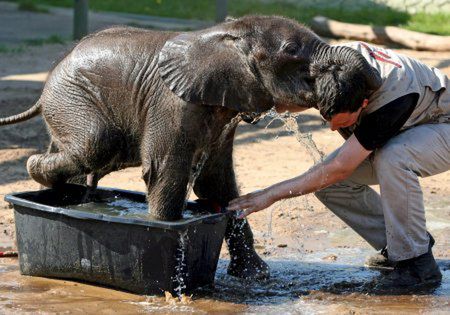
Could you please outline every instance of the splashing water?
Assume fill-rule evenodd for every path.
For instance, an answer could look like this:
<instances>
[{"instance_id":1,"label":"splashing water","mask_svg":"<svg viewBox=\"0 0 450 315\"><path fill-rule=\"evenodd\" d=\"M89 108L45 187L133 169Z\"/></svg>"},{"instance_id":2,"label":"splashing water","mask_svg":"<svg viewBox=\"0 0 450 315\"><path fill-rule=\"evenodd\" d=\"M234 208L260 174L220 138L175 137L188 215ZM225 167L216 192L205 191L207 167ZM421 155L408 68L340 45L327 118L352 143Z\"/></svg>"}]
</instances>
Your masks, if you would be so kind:
<instances>
[{"instance_id":1,"label":"splashing water","mask_svg":"<svg viewBox=\"0 0 450 315\"><path fill-rule=\"evenodd\" d=\"M313 158L314 164L316 164L323 161L324 153L320 150L318 148L316 144L312 138L312 134L309 132L302 132L299 127L296 118L301 116L295 116L289 113L281 114L272 109L266 113L266 116L273 118L266 127L266 128L275 120L280 120L284 123L286 130L294 134L298 142L303 145L306 149L309 155Z\"/></svg>"},{"instance_id":2,"label":"splashing water","mask_svg":"<svg viewBox=\"0 0 450 315\"><path fill-rule=\"evenodd\" d=\"M286 129L294 133L298 142L304 146L309 154L313 159L314 163L312 167L307 171L307 175L320 163L324 161L325 154L320 150L318 148L316 144L312 138L312 134L309 132L305 133L301 132L297 122L296 117L288 113L283 117L275 112L285 124ZM321 178L322 178L321 186L323 187L328 175L323 173L323 167L321 167L322 174ZM313 210L305 195L304 200L306 209Z\"/></svg>"},{"instance_id":3,"label":"splashing water","mask_svg":"<svg viewBox=\"0 0 450 315\"><path fill-rule=\"evenodd\" d=\"M308 170L309 173L312 170L314 166L318 164L324 160L324 153L320 150L318 148L316 144L312 138L312 134L309 132L305 133L301 131L298 125L296 118L301 116L293 116L292 114L288 113L281 115L273 109L266 113L266 117L267 116L272 118L266 126L265 129L266 131L272 122L276 120L281 120L284 124L286 130L294 134L298 142L306 149L308 153L314 161L313 167ZM327 177L327 174L324 174L323 181L325 181ZM307 203L306 208L310 209L311 208ZM277 135L276 139L279 137Z\"/></svg>"},{"instance_id":4,"label":"splashing water","mask_svg":"<svg viewBox=\"0 0 450 315\"><path fill-rule=\"evenodd\" d=\"M239 116L236 116L229 122L224 126L219 136L215 141L207 142L207 144L200 149L200 157L197 162L193 168L193 171L190 176L189 182L187 186L186 195L185 200L188 200L196 181L209 157L209 150L215 146L223 142L231 129L235 127L243 119ZM212 131L207 129L207 133L210 134L209 138L211 138Z\"/></svg>"},{"instance_id":5,"label":"splashing water","mask_svg":"<svg viewBox=\"0 0 450 315\"><path fill-rule=\"evenodd\" d=\"M270 211L268 211L268 226L267 233L268 237L272 237L272 231L273 215L273 210L274 210L272 206L270 209Z\"/></svg>"},{"instance_id":6,"label":"splashing water","mask_svg":"<svg viewBox=\"0 0 450 315\"><path fill-rule=\"evenodd\" d=\"M185 279L184 277L188 275L186 269L186 259L185 255L186 249L186 245L188 241L187 230L179 233L179 239L178 237L179 246L177 249L177 257L176 255L177 264L175 268L176 272L175 276L173 281L177 283L178 285L174 290L177 295L179 299L181 299L184 291L186 288Z\"/></svg>"},{"instance_id":7,"label":"splashing water","mask_svg":"<svg viewBox=\"0 0 450 315\"><path fill-rule=\"evenodd\" d=\"M314 163L312 167L308 170L306 174L308 174L317 165L324 160L324 153L319 149L314 141L310 132L302 132L297 121L297 119L301 117L301 115L297 115L295 116L289 113L280 114L273 109L265 113L265 117L270 117L271 119L265 127L266 132L269 126L275 121L278 120L282 121L286 130L287 131L295 135L296 139L306 150L308 154L312 158ZM270 238L272 235L272 224L274 207L270 207L268 215L268 231L267 233ZM313 207L310 203L308 199L307 195L302 197L302 201L304 205L304 208L310 211L313 211ZM322 178L322 182L326 182L327 174L323 174ZM278 139L278 135L277 135L275 139ZM286 202L287 200L281 201ZM323 171L323 168L320 169Z\"/></svg>"},{"instance_id":8,"label":"splashing water","mask_svg":"<svg viewBox=\"0 0 450 315\"><path fill-rule=\"evenodd\" d=\"M204 149L201 154L199 160L194 167L194 171L191 173L189 181L187 187L185 198L185 207L188 200L196 181L196 180L200 174L209 156L209 154Z\"/></svg>"}]
</instances>

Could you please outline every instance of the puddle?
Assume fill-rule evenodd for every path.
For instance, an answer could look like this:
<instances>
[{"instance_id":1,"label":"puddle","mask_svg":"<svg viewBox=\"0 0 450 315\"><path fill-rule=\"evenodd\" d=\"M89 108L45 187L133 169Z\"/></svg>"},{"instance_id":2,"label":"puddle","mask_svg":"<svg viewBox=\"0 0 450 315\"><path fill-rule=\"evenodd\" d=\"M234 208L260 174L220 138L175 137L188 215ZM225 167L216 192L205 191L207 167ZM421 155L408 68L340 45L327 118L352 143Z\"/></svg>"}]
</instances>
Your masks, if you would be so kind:
<instances>
[{"instance_id":1,"label":"puddle","mask_svg":"<svg viewBox=\"0 0 450 315\"><path fill-rule=\"evenodd\" d=\"M361 248L334 248L329 250L300 255L295 249L288 250L280 257L267 259L271 269L271 279L262 282L244 281L226 275L228 260L220 259L214 289L198 290L189 302L183 303L161 297L136 295L107 288L76 282L25 276L20 276L16 259L0 259L0 307L3 313L33 312L54 313L68 312L73 313L142 313L155 312L160 314L185 313L205 314L212 312L224 313L279 314L381 313L386 314L408 312L445 313L450 310L450 260L438 260L443 274L443 282L441 286L429 294L392 296L388 295L374 295L365 291L365 284L381 274L377 271L363 267L364 258L373 251ZM332 260L325 259L334 255Z\"/></svg>"}]
</instances>

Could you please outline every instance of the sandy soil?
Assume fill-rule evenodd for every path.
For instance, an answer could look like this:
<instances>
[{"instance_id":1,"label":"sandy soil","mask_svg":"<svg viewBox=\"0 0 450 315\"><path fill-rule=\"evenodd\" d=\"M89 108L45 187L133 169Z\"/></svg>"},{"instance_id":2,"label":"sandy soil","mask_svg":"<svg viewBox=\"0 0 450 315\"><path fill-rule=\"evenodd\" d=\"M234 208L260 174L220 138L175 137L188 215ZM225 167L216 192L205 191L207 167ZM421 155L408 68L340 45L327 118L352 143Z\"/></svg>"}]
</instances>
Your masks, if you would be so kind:
<instances>
[{"instance_id":1,"label":"sandy soil","mask_svg":"<svg viewBox=\"0 0 450 315\"><path fill-rule=\"evenodd\" d=\"M255 234L257 251L265 258L281 256L289 249L304 254L336 248L368 248L367 244L321 204L313 195L279 202L268 209L253 215L249 219ZM313 159L292 133L287 130L281 121L267 118L256 125L243 124L239 126L235 142L234 160L238 183L242 193L246 193L294 176L303 172L313 165ZM38 189L39 185L29 178L25 168L26 160L31 154L44 151L48 143L48 136L41 117L17 125L2 127L0 131L0 249L14 249L14 224L13 211L3 199L4 195L15 192ZM46 71L50 68L53 61L59 58L69 45L48 45L40 47L27 48L24 52L16 54L4 53L0 55L0 116L6 116L21 112L30 107L39 97ZM450 171L439 175L421 180L427 209L432 209L428 215L429 227L437 240L434 252L441 259L450 260ZM297 117L300 131L304 133L311 133L314 140L320 150L328 154L344 142L339 135L330 131L322 122L315 110L310 110ZM130 168L110 175L101 180L100 185L141 191L145 189L141 176L141 168ZM398 50L403 53L417 58L432 66L438 67L450 76L450 55L446 53L421 52L405 50ZM226 258L227 254L224 249L221 256ZM331 256L323 259L336 259Z\"/></svg>"}]
</instances>

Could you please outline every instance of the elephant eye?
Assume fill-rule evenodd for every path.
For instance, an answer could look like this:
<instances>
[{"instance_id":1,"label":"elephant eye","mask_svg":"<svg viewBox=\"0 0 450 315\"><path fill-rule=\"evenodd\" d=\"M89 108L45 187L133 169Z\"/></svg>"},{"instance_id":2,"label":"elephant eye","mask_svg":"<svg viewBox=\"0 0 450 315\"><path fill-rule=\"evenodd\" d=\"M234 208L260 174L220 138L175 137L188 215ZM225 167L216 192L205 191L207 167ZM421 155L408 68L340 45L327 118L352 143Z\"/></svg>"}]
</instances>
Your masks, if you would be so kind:
<instances>
[{"instance_id":1,"label":"elephant eye","mask_svg":"<svg viewBox=\"0 0 450 315\"><path fill-rule=\"evenodd\" d=\"M286 54L293 55L297 55L300 49L300 46L296 43L291 42L286 44L285 44L282 49Z\"/></svg>"}]
</instances>

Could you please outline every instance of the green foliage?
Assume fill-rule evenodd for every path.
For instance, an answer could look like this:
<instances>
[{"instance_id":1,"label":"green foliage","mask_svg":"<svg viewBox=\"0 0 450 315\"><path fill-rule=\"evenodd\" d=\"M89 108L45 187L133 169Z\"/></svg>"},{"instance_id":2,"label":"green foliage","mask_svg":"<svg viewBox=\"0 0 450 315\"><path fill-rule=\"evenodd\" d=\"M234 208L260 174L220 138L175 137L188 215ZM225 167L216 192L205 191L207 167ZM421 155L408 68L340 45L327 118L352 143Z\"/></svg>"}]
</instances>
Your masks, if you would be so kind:
<instances>
[{"instance_id":1,"label":"green foliage","mask_svg":"<svg viewBox=\"0 0 450 315\"><path fill-rule=\"evenodd\" d=\"M5 53L22 53L25 49L26 48L22 45L14 47L9 47L5 45L1 44L0 45L0 54Z\"/></svg>"},{"instance_id":2,"label":"green foliage","mask_svg":"<svg viewBox=\"0 0 450 315\"><path fill-rule=\"evenodd\" d=\"M302 7L282 0L263 1L259 0L228 0L228 7L229 15L237 17L248 14L280 15L293 18L307 25L315 15L322 15L342 22L375 25L380 26L398 26L412 30L443 35L450 35L450 14L439 13L435 14L410 14L392 9L374 2L373 6L359 9L338 6L320 7L306 6ZM121 0L89 0L90 10L124 12L167 17L208 20L215 20L215 1L211 0ZM43 4L57 6L73 7L73 0L15 0L20 2L25 1L36 5Z\"/></svg>"},{"instance_id":3,"label":"green foliage","mask_svg":"<svg viewBox=\"0 0 450 315\"><path fill-rule=\"evenodd\" d=\"M23 43L17 46L9 46L2 44L0 44L0 54L3 53L21 53L25 51L27 47L34 46L41 46L47 44L63 44L66 42L62 38L57 35L52 35L47 38L35 39L27 39L23 41Z\"/></svg>"},{"instance_id":4,"label":"green foliage","mask_svg":"<svg viewBox=\"0 0 450 315\"><path fill-rule=\"evenodd\" d=\"M24 11L28 11L42 13L47 13L49 12L47 9L39 7L36 1L30 0L22 0L18 1L18 9Z\"/></svg>"},{"instance_id":5,"label":"green foliage","mask_svg":"<svg viewBox=\"0 0 450 315\"><path fill-rule=\"evenodd\" d=\"M420 13L414 15L406 24L400 26L407 29L415 31L428 33L440 35L450 35L450 14L440 13L431 15L429 14Z\"/></svg>"},{"instance_id":6,"label":"green foliage","mask_svg":"<svg viewBox=\"0 0 450 315\"><path fill-rule=\"evenodd\" d=\"M24 40L24 43L29 46L41 46L45 44L64 44L65 42L62 38L57 35L52 35L47 38L37 39L30 39Z\"/></svg>"},{"instance_id":7,"label":"green foliage","mask_svg":"<svg viewBox=\"0 0 450 315\"><path fill-rule=\"evenodd\" d=\"M296 5L283 3L283 1L275 1L262 5L258 5L259 1L252 0L244 2L246 5L230 7L231 15L241 16L247 14L273 14L285 16L293 18L303 23L308 24L314 16L320 15L343 22L376 25L397 25L401 23L405 23L409 17L408 13L396 11L387 7L365 8L350 10L343 7L330 7L326 8L312 7L304 7L300 8Z\"/></svg>"}]
</instances>

